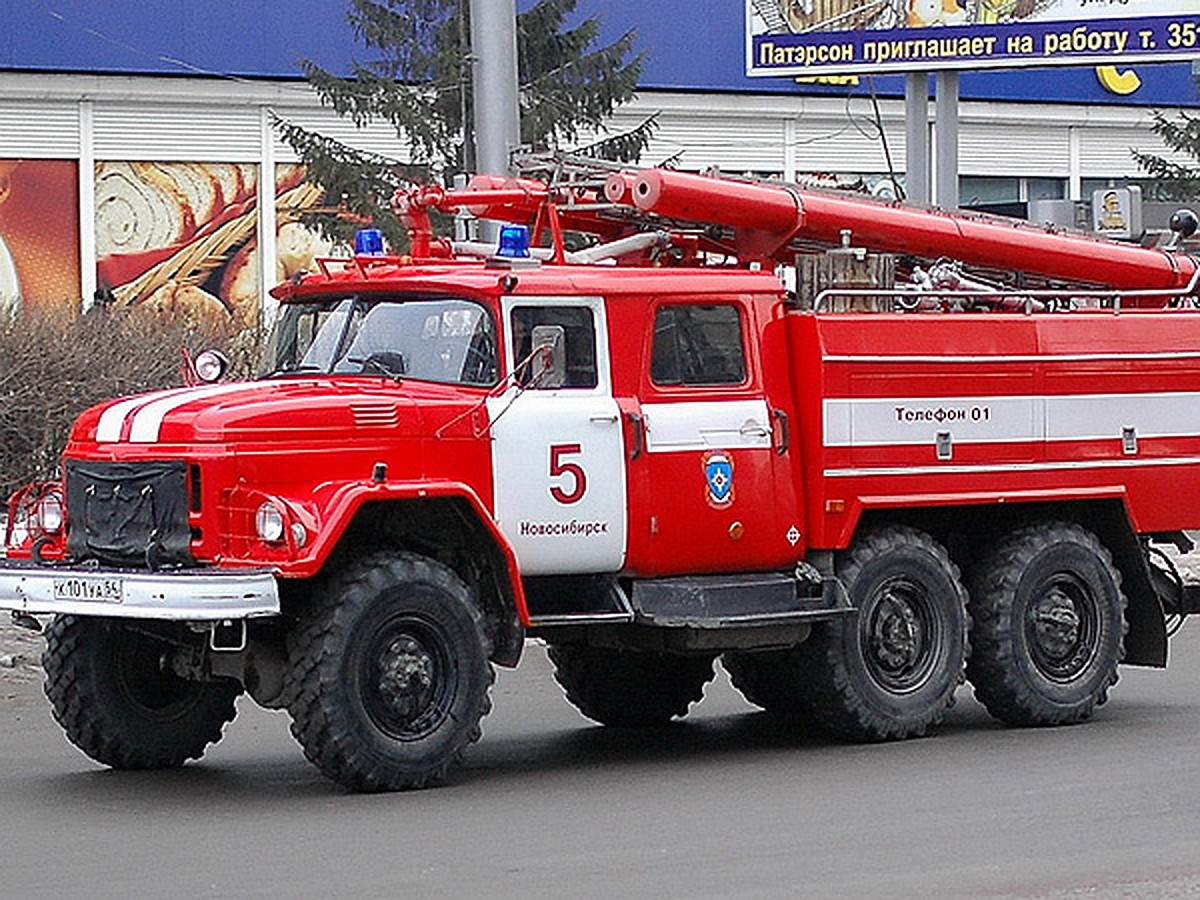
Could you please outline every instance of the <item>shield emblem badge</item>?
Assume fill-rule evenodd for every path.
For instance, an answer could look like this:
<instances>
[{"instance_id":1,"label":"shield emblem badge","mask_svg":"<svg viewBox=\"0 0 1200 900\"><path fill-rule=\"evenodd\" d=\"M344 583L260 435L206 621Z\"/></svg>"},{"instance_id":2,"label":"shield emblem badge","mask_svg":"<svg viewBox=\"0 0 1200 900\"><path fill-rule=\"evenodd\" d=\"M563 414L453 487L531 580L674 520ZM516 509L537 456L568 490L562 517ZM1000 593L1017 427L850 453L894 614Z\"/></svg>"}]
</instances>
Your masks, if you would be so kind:
<instances>
[{"instance_id":1,"label":"shield emblem badge","mask_svg":"<svg viewBox=\"0 0 1200 900\"><path fill-rule=\"evenodd\" d=\"M706 455L704 459L704 467L707 503L714 508L725 508L732 504L734 497L734 467L731 459L724 452L713 452Z\"/></svg>"}]
</instances>

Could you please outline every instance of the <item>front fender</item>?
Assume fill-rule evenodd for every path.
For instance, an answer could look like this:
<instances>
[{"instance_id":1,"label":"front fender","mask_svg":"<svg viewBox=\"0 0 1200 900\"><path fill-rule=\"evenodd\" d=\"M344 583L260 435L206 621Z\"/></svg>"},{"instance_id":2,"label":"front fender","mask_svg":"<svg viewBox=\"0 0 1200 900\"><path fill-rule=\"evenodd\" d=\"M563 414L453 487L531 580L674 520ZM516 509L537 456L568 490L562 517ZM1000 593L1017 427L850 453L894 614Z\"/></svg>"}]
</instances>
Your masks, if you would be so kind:
<instances>
[{"instance_id":1,"label":"front fender","mask_svg":"<svg viewBox=\"0 0 1200 900\"><path fill-rule=\"evenodd\" d=\"M448 499L465 503L494 546L502 567L506 591L521 625L529 625L529 615L516 555L511 545L476 492L466 484L448 481L393 484L365 481L343 484L312 500L291 502L287 497L278 497L303 521L315 528L315 536L290 560L270 559L282 578L306 578L314 576L323 569L344 534L365 505L375 503L401 503L406 501Z\"/></svg>"}]
</instances>

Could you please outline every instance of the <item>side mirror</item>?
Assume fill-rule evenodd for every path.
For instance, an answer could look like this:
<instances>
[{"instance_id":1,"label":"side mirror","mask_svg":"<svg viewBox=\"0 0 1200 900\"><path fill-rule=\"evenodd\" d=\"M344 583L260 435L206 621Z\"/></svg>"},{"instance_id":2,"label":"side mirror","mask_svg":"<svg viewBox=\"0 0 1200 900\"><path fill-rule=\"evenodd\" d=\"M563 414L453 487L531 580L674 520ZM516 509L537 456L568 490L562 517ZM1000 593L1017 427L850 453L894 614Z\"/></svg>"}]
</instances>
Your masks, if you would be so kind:
<instances>
[{"instance_id":1,"label":"side mirror","mask_svg":"<svg viewBox=\"0 0 1200 900\"><path fill-rule=\"evenodd\" d=\"M531 334L532 356L531 382L529 386L538 389L552 389L562 387L566 381L566 343L564 326L555 324L534 325Z\"/></svg>"}]
</instances>

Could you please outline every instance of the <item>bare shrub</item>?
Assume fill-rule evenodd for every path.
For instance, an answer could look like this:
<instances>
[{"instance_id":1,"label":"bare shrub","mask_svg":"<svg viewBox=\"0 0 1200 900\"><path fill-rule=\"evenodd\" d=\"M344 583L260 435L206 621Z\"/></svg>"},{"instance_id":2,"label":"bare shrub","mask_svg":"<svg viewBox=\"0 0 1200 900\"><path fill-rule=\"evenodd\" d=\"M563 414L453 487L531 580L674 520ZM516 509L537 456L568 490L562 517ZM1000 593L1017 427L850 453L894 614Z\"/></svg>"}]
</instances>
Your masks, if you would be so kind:
<instances>
[{"instance_id":1,"label":"bare shrub","mask_svg":"<svg viewBox=\"0 0 1200 900\"><path fill-rule=\"evenodd\" d=\"M111 311L98 307L80 317L65 311L18 316L0 314L0 499L31 480L56 477L60 456L76 416L94 404L112 398L181 384L182 347L194 352L209 347L222 349L232 357L236 374L247 374L254 368L257 342L253 333L236 333L226 320L173 315L167 310L136 307L128 310Z\"/></svg>"}]
</instances>

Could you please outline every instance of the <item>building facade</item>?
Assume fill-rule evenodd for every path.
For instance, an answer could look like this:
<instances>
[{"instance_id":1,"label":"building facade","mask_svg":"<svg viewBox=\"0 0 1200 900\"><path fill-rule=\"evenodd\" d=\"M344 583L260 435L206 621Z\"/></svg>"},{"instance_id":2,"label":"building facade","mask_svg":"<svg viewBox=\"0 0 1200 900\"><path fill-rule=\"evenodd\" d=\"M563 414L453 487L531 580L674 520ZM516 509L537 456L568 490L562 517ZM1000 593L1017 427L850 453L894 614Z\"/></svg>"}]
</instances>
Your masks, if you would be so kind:
<instances>
[{"instance_id":1,"label":"building facade","mask_svg":"<svg viewBox=\"0 0 1200 900\"><path fill-rule=\"evenodd\" d=\"M276 115L386 157L405 158L404 142L386 125L359 129L323 107L298 74L301 57L342 71L358 48L339 4L323 0L212 2L132 0L119 10L75 0L34 3L0 0L8 31L0 40L0 303L25 309L90 303L94 297L216 309L252 324L263 316L265 288L330 250L295 221L303 210L321 202L320 192L303 185L296 158L273 130ZM671 159L683 169L718 169L860 187L886 195L905 170L903 79L898 76L826 78L819 82L745 77L743 64L744 6L733 2L701 4L582 0L580 11L602 15L610 39L633 27L647 56L640 94L613 118L615 131L655 114L659 125L645 163ZM1088 197L1093 187L1121 184L1140 176L1130 151L1166 152L1151 127L1156 109L1169 116L1198 104L1189 65L1172 64L1120 69L1071 69L963 74L959 126L960 197L963 204Z\"/></svg>"}]
</instances>

